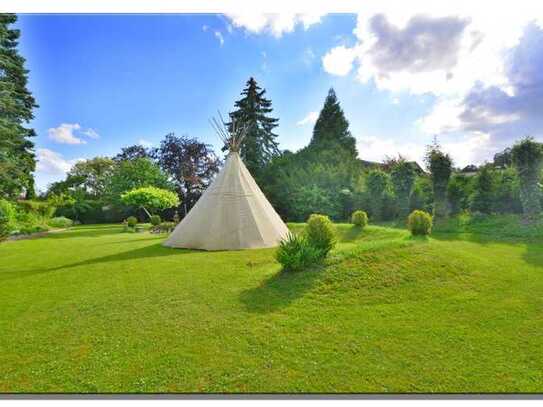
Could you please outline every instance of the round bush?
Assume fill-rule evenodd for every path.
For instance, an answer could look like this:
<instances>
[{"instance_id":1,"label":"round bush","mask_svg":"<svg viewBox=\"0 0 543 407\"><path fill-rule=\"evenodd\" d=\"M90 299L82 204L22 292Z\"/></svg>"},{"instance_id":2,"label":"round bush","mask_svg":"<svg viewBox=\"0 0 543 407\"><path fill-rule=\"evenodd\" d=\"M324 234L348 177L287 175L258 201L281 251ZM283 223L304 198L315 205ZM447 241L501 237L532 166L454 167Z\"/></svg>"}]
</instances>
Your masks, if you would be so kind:
<instances>
[{"instance_id":1,"label":"round bush","mask_svg":"<svg viewBox=\"0 0 543 407\"><path fill-rule=\"evenodd\" d=\"M48 223L50 227L61 228L67 228L72 226L74 222L70 219L65 217L56 217L51 219L50 219Z\"/></svg>"},{"instance_id":2,"label":"round bush","mask_svg":"<svg viewBox=\"0 0 543 407\"><path fill-rule=\"evenodd\" d=\"M277 261L283 266L283 270L288 271L300 271L318 262L322 258L320 250L312 246L304 236L300 236L289 233L286 239L283 239L280 243L275 255Z\"/></svg>"},{"instance_id":3,"label":"round bush","mask_svg":"<svg viewBox=\"0 0 543 407\"><path fill-rule=\"evenodd\" d=\"M368 217L366 212L361 210L356 210L358 211L353 212L351 219L352 224L364 228L368 223Z\"/></svg>"},{"instance_id":4,"label":"round bush","mask_svg":"<svg viewBox=\"0 0 543 407\"><path fill-rule=\"evenodd\" d=\"M163 232L172 232L176 225L174 222L162 222L160 225L160 231Z\"/></svg>"},{"instance_id":5,"label":"round bush","mask_svg":"<svg viewBox=\"0 0 543 407\"><path fill-rule=\"evenodd\" d=\"M428 235L431 233L432 223L432 216L425 212L420 210L415 210L409 215L408 220L408 229L410 230L411 234L415 236L420 235Z\"/></svg>"},{"instance_id":6,"label":"round bush","mask_svg":"<svg viewBox=\"0 0 543 407\"><path fill-rule=\"evenodd\" d=\"M131 216L126 219L126 221L128 226L133 228L134 227L136 226L138 222L136 217L135 216Z\"/></svg>"},{"instance_id":7,"label":"round bush","mask_svg":"<svg viewBox=\"0 0 543 407\"><path fill-rule=\"evenodd\" d=\"M150 222L153 226L157 226L160 225L161 221L161 219L159 215L152 215L150 218Z\"/></svg>"},{"instance_id":8,"label":"round bush","mask_svg":"<svg viewBox=\"0 0 543 407\"><path fill-rule=\"evenodd\" d=\"M308 243L312 246L318 249L323 257L327 255L330 250L335 246L336 240L336 236L334 226L328 217L324 215L312 214L307 221L307 225L305 232Z\"/></svg>"}]
</instances>

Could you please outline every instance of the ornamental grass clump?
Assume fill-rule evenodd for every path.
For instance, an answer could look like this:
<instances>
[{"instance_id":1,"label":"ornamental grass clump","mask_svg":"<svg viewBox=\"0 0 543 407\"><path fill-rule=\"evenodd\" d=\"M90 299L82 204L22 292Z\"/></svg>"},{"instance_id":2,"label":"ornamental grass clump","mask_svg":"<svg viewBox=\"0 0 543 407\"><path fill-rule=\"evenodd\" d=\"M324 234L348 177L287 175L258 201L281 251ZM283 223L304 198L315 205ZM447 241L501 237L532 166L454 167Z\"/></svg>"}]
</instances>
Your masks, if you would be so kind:
<instances>
[{"instance_id":1,"label":"ornamental grass clump","mask_svg":"<svg viewBox=\"0 0 543 407\"><path fill-rule=\"evenodd\" d=\"M351 219L351 223L355 226L362 228L364 228L368 223L368 217L366 212L361 210L357 210L352 214Z\"/></svg>"},{"instance_id":2,"label":"ornamental grass clump","mask_svg":"<svg viewBox=\"0 0 543 407\"><path fill-rule=\"evenodd\" d=\"M301 271L319 262L322 257L322 252L318 249L310 244L308 240L305 236L290 233L285 239L281 241L276 253L276 259L283 267L283 271Z\"/></svg>"},{"instance_id":3,"label":"ornamental grass clump","mask_svg":"<svg viewBox=\"0 0 543 407\"><path fill-rule=\"evenodd\" d=\"M431 234L432 222L432 216L425 212L420 210L415 210L409 215L408 220L408 228L413 236L425 236Z\"/></svg>"}]
</instances>

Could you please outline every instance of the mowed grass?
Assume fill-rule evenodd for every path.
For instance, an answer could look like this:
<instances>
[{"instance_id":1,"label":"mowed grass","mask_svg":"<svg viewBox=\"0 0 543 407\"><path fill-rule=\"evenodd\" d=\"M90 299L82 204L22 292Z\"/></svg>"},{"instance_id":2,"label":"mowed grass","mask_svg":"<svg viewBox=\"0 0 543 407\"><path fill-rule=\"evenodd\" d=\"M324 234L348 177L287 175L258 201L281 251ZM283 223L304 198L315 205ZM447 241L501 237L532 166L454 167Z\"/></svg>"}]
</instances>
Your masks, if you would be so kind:
<instances>
[{"instance_id":1,"label":"mowed grass","mask_svg":"<svg viewBox=\"0 0 543 407\"><path fill-rule=\"evenodd\" d=\"M430 239L412 239L405 230L373 226L361 231L348 225L337 225L341 241L324 266L296 274L282 273L274 258L274 249L213 253L165 248L160 245L165 236L122 233L119 225L80 226L39 239L0 243L0 392L543 392L543 240L508 240L472 235L436 234ZM290 225L298 232L304 225Z\"/></svg>"}]
</instances>

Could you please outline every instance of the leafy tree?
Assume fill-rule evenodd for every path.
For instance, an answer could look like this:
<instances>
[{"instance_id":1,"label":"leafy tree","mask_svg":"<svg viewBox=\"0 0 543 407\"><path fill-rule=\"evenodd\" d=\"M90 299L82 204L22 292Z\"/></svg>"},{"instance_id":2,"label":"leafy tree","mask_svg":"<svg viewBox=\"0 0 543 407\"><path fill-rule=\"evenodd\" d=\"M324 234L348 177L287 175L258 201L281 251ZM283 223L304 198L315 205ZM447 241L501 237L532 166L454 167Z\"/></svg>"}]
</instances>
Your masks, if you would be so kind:
<instances>
[{"instance_id":1,"label":"leafy tree","mask_svg":"<svg viewBox=\"0 0 543 407\"><path fill-rule=\"evenodd\" d=\"M488 165L484 165L481 169L475 181L475 187L473 195L471 197L470 209L474 212L480 212L486 214L492 213L493 205L495 199L494 192L493 174Z\"/></svg>"},{"instance_id":2,"label":"leafy tree","mask_svg":"<svg viewBox=\"0 0 543 407\"><path fill-rule=\"evenodd\" d=\"M210 145L200 142L197 140L184 137L177 137L173 134L168 134L157 149L153 150L153 155L162 169L171 179L179 196L180 196L184 206L185 215L196 202L204 191L210 184L214 176L219 171L220 160L217 158Z\"/></svg>"},{"instance_id":3,"label":"leafy tree","mask_svg":"<svg viewBox=\"0 0 543 407\"><path fill-rule=\"evenodd\" d=\"M150 219L152 216L150 211L161 210L178 206L180 202L176 193L168 190L154 187L141 187L128 191L121 195L122 202L127 205L143 209Z\"/></svg>"},{"instance_id":4,"label":"leafy tree","mask_svg":"<svg viewBox=\"0 0 543 407\"><path fill-rule=\"evenodd\" d=\"M496 172L495 177L495 192L494 209L500 213L522 213L522 203L520 197L520 191L519 178L516 170L512 167L507 167L506 169Z\"/></svg>"},{"instance_id":5,"label":"leafy tree","mask_svg":"<svg viewBox=\"0 0 543 407\"><path fill-rule=\"evenodd\" d=\"M0 14L0 196L13 198L17 196L23 191L33 189L33 172L35 168L35 157L31 140L35 135L34 130L25 127L33 118L33 109L37 106L33 97L27 87L28 77L28 71L24 67L25 59L19 55L17 48L20 31L9 27L18 20L15 14Z\"/></svg>"},{"instance_id":6,"label":"leafy tree","mask_svg":"<svg viewBox=\"0 0 543 407\"><path fill-rule=\"evenodd\" d=\"M248 169L256 180L260 182L260 177L263 169L273 158L279 154L278 144L276 140L277 136L273 131L278 125L278 118L269 117L273 110L271 100L265 97L266 91L258 86L254 78L252 76L247 82L245 87L241 93L242 98L234 103L236 110L230 113L230 118L231 122L227 124L232 127L232 120L243 126L247 129L247 134L241 145L240 151L240 155ZM223 149L223 152L227 149L226 145Z\"/></svg>"},{"instance_id":7,"label":"leafy tree","mask_svg":"<svg viewBox=\"0 0 543 407\"><path fill-rule=\"evenodd\" d=\"M410 212L410 198L416 178L416 174L412 164L408 162L404 159L400 157L392 167L390 175L395 194L398 202L399 210L399 214L402 219L407 217Z\"/></svg>"},{"instance_id":8,"label":"leafy tree","mask_svg":"<svg viewBox=\"0 0 543 407\"><path fill-rule=\"evenodd\" d=\"M520 193L525 221L535 221L541 214L541 184L540 186L541 171L543 164L543 146L539 143L528 137L516 144L512 149L512 162L518 173L520 182Z\"/></svg>"},{"instance_id":9,"label":"leafy tree","mask_svg":"<svg viewBox=\"0 0 543 407\"><path fill-rule=\"evenodd\" d=\"M104 195L107 184L113 172L114 166L114 162L110 158L104 157L96 157L94 158L77 162L68 173L67 178L80 181L77 187L82 188L90 197L100 198Z\"/></svg>"},{"instance_id":10,"label":"leafy tree","mask_svg":"<svg viewBox=\"0 0 543 407\"><path fill-rule=\"evenodd\" d=\"M122 148L120 153L117 154L112 160L119 161L133 160L141 158L151 158L151 155L148 149L141 145L134 145Z\"/></svg>"},{"instance_id":11,"label":"leafy tree","mask_svg":"<svg viewBox=\"0 0 543 407\"><path fill-rule=\"evenodd\" d=\"M433 192L432 183L430 178L426 176L422 177L418 177L415 182L414 186L413 191L410 198L410 211L418 210L422 210L431 213L433 210Z\"/></svg>"},{"instance_id":12,"label":"leafy tree","mask_svg":"<svg viewBox=\"0 0 543 407\"><path fill-rule=\"evenodd\" d=\"M450 178L447 189L447 198L450 205L450 211L452 215L455 215L466 209L467 209L469 202L468 202L471 191L470 183L469 178L459 173Z\"/></svg>"},{"instance_id":13,"label":"leafy tree","mask_svg":"<svg viewBox=\"0 0 543 407\"><path fill-rule=\"evenodd\" d=\"M174 190L172 183L168 179L167 175L162 171L160 167L149 159L143 158L127 161L121 161L116 164L108 181L105 193L105 202L117 206L121 204L120 198L123 193L130 190L141 187L155 187L165 189Z\"/></svg>"},{"instance_id":14,"label":"leafy tree","mask_svg":"<svg viewBox=\"0 0 543 407\"><path fill-rule=\"evenodd\" d=\"M425 158L426 164L430 172L433 190L434 200L434 205L433 212L436 219L447 217L448 213L447 194L447 189L452 170L452 161L449 155L441 151L441 148L435 139L433 144L427 147L427 150Z\"/></svg>"},{"instance_id":15,"label":"leafy tree","mask_svg":"<svg viewBox=\"0 0 543 407\"><path fill-rule=\"evenodd\" d=\"M502 151L502 152L495 154L493 159L493 163L495 166L504 168L509 167L512 165L512 152L511 148L507 148Z\"/></svg>"},{"instance_id":16,"label":"leafy tree","mask_svg":"<svg viewBox=\"0 0 543 407\"><path fill-rule=\"evenodd\" d=\"M368 195L369 194L371 205L371 214L375 219L379 220L383 219L384 215L383 207L391 186L390 175L379 169L372 169L367 173L365 181Z\"/></svg>"},{"instance_id":17,"label":"leafy tree","mask_svg":"<svg viewBox=\"0 0 543 407\"><path fill-rule=\"evenodd\" d=\"M327 149L336 148L340 146L353 158L357 158L356 141L349 129L349 123L346 118L333 88L332 87L329 91L314 127L313 134L309 147Z\"/></svg>"}]
</instances>

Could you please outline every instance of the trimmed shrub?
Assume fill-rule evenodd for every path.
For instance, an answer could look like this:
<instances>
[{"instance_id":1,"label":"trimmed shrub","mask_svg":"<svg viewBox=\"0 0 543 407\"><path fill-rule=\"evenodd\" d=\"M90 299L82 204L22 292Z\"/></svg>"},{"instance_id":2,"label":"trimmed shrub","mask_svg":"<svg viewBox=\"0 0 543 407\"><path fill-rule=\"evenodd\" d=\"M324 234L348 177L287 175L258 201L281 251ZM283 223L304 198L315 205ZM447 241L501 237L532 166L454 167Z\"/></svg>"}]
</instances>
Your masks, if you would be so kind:
<instances>
[{"instance_id":1,"label":"trimmed shrub","mask_svg":"<svg viewBox=\"0 0 543 407\"><path fill-rule=\"evenodd\" d=\"M351 223L355 225L356 226L363 228L368 225L368 217L366 212L361 210L356 210L358 211L353 212L351 219Z\"/></svg>"},{"instance_id":2,"label":"trimmed shrub","mask_svg":"<svg viewBox=\"0 0 543 407\"><path fill-rule=\"evenodd\" d=\"M416 236L421 235L428 235L431 233L432 223L432 216L425 212L419 210L415 210L409 215L408 220L408 228L412 235Z\"/></svg>"},{"instance_id":3,"label":"trimmed shrub","mask_svg":"<svg viewBox=\"0 0 543 407\"><path fill-rule=\"evenodd\" d=\"M162 222L159 227L161 232L171 232L175 228L176 224L173 222Z\"/></svg>"},{"instance_id":4,"label":"trimmed shrub","mask_svg":"<svg viewBox=\"0 0 543 407\"><path fill-rule=\"evenodd\" d=\"M126 219L126 220L128 227L134 228L137 225L138 221L136 217L135 216L131 216Z\"/></svg>"},{"instance_id":5,"label":"trimmed shrub","mask_svg":"<svg viewBox=\"0 0 543 407\"><path fill-rule=\"evenodd\" d=\"M305 236L301 236L290 233L289 234L286 239L282 240L275 254L276 260L283 266L283 270L288 271L300 271L309 267L319 262L322 257L322 252L318 249L310 244L308 240Z\"/></svg>"},{"instance_id":6,"label":"trimmed shrub","mask_svg":"<svg viewBox=\"0 0 543 407\"><path fill-rule=\"evenodd\" d=\"M334 227L330 219L326 215L311 214L307 222L307 226L305 230L306 237L309 244L317 249L321 252L322 257L325 257L328 253L336 244L336 236Z\"/></svg>"},{"instance_id":7,"label":"trimmed shrub","mask_svg":"<svg viewBox=\"0 0 543 407\"><path fill-rule=\"evenodd\" d=\"M14 206L8 201L0 198L0 238L6 236L15 228L16 216L16 210Z\"/></svg>"},{"instance_id":8,"label":"trimmed shrub","mask_svg":"<svg viewBox=\"0 0 543 407\"><path fill-rule=\"evenodd\" d=\"M161 219L159 215L152 215L150 218L150 222L152 226L156 226L160 225L161 221Z\"/></svg>"},{"instance_id":9,"label":"trimmed shrub","mask_svg":"<svg viewBox=\"0 0 543 407\"><path fill-rule=\"evenodd\" d=\"M74 222L70 219L65 217L56 217L51 219L50 219L48 223L50 227L59 228L67 228L72 226Z\"/></svg>"}]
</instances>

